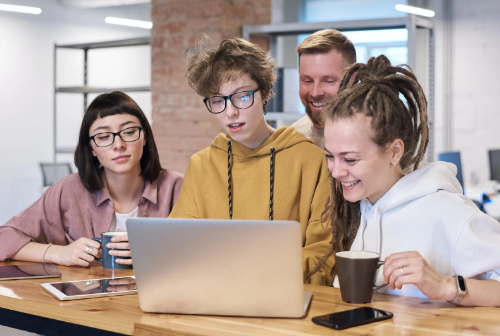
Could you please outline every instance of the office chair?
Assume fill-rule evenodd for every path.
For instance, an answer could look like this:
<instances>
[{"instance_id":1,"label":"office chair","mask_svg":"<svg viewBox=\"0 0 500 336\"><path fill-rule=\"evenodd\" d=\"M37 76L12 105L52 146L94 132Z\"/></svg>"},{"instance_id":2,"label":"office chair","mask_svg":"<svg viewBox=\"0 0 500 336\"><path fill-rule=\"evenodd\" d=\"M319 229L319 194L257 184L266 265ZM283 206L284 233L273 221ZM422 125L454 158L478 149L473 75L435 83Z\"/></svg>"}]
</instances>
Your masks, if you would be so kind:
<instances>
[{"instance_id":1,"label":"office chair","mask_svg":"<svg viewBox=\"0 0 500 336\"><path fill-rule=\"evenodd\" d=\"M490 179L495 181L500 182L500 149L495 149L497 150L489 150L488 153L489 161Z\"/></svg>"},{"instance_id":2,"label":"office chair","mask_svg":"<svg viewBox=\"0 0 500 336\"><path fill-rule=\"evenodd\" d=\"M465 193L463 181L462 168L461 161L460 152L444 152L438 154L438 160L441 161L453 163L457 166L457 174L456 176L462 187L465 196ZM484 206L485 202L489 201L484 194L481 200L471 199L475 204L482 212L486 213Z\"/></svg>"},{"instance_id":3,"label":"office chair","mask_svg":"<svg viewBox=\"0 0 500 336\"><path fill-rule=\"evenodd\" d=\"M455 164L457 168L457 174L456 176L462 187L462 189L464 189L464 185L462 171L461 159L460 152L444 152L438 154L438 160Z\"/></svg>"},{"instance_id":4,"label":"office chair","mask_svg":"<svg viewBox=\"0 0 500 336\"><path fill-rule=\"evenodd\" d=\"M42 171L43 181L43 187L49 187L63 177L72 173L71 165L68 163L39 163Z\"/></svg>"}]
</instances>

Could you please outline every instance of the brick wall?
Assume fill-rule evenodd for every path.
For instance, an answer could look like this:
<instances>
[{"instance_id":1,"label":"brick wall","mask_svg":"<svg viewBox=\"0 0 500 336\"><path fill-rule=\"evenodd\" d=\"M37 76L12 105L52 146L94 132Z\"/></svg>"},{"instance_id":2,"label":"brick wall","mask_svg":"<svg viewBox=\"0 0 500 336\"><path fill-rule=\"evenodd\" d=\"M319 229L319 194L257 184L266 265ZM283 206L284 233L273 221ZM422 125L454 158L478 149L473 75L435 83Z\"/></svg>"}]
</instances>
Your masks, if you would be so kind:
<instances>
[{"instance_id":1,"label":"brick wall","mask_svg":"<svg viewBox=\"0 0 500 336\"><path fill-rule=\"evenodd\" d=\"M152 0L152 13L153 27L151 33L152 73L151 84L153 129L162 164L166 168L184 172L191 155L209 145L221 130L213 116L206 109L201 98L189 87L185 78L186 55L190 48L194 47L197 40L205 34L217 43L226 38L241 36L242 26L266 24L271 23L271 0ZM267 41L261 39L251 41L267 48Z\"/></svg>"}]
</instances>

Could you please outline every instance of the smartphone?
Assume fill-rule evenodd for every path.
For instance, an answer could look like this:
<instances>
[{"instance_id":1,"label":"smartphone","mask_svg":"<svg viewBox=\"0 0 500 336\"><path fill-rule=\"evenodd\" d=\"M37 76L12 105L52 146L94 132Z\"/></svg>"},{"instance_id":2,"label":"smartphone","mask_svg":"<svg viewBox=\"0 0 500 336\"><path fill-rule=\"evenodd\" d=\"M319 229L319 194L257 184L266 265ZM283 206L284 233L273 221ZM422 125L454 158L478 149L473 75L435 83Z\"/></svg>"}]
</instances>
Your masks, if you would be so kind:
<instances>
[{"instance_id":1,"label":"smartphone","mask_svg":"<svg viewBox=\"0 0 500 336\"><path fill-rule=\"evenodd\" d=\"M369 307L362 307L355 309L321 316L313 317L312 320L316 324L339 330L379 321L392 318L393 314L389 312Z\"/></svg>"},{"instance_id":2,"label":"smartphone","mask_svg":"<svg viewBox=\"0 0 500 336\"><path fill-rule=\"evenodd\" d=\"M112 278L100 279L96 279L64 282L48 283L41 284L42 288L43 288L58 299L61 300L72 300L106 296L119 295L133 294L137 293L136 281L134 276L129 277Z\"/></svg>"},{"instance_id":3,"label":"smartphone","mask_svg":"<svg viewBox=\"0 0 500 336\"><path fill-rule=\"evenodd\" d=\"M11 265L6 265L0 266L0 280L9 280L28 279L41 278L60 277L61 275L60 271L52 264L45 264L39 263L37 264Z\"/></svg>"}]
</instances>

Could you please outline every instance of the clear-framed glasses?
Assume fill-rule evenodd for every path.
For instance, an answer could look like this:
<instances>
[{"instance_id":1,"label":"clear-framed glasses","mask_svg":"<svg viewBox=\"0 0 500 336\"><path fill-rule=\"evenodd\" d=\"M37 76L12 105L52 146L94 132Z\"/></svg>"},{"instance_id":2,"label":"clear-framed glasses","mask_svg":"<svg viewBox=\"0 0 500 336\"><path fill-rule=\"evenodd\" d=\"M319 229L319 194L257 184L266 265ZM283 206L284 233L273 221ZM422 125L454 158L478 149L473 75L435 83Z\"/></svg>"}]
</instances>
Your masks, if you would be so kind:
<instances>
[{"instance_id":1,"label":"clear-framed glasses","mask_svg":"<svg viewBox=\"0 0 500 336\"><path fill-rule=\"evenodd\" d=\"M122 141L127 142L132 142L137 141L140 137L141 132L144 127L138 126L129 127L122 130L118 132L104 132L93 135L88 138L93 141L97 147L105 147L109 146L113 144L116 136L120 137Z\"/></svg>"},{"instance_id":2,"label":"clear-framed glasses","mask_svg":"<svg viewBox=\"0 0 500 336\"><path fill-rule=\"evenodd\" d=\"M235 108L241 109L245 109L249 108L253 105L254 101L254 93L260 90L258 87L257 89L249 91L243 91L237 92L227 96L215 96L206 98L203 100L207 108L211 113L215 114L222 113L226 108L227 104L227 100L230 100L232 104Z\"/></svg>"}]
</instances>

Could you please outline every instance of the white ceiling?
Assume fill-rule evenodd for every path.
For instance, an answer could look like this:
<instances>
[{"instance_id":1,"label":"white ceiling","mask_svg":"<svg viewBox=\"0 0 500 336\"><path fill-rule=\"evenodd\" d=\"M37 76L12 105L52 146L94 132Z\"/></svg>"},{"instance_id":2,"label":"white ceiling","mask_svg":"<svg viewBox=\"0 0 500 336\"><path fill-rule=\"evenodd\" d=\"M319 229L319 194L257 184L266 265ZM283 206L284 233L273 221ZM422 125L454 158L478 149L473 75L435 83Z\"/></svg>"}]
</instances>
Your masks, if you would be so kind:
<instances>
[{"instance_id":1,"label":"white ceiling","mask_svg":"<svg viewBox=\"0 0 500 336\"><path fill-rule=\"evenodd\" d=\"M150 0L56 0L61 4L68 7L77 8L91 8L108 7L128 5L142 4L146 3L150 3Z\"/></svg>"}]
</instances>

